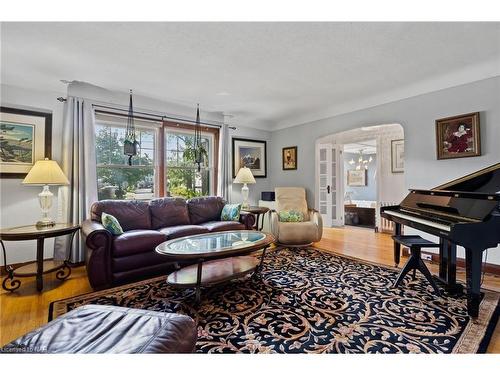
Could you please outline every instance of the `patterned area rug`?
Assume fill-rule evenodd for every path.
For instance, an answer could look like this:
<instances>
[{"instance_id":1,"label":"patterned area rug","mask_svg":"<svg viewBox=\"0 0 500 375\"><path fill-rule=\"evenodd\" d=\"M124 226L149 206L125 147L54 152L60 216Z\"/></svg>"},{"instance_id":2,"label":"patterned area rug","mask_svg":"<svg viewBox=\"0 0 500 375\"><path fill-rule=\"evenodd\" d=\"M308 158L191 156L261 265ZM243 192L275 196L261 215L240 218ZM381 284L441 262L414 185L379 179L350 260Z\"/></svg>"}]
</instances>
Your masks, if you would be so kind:
<instances>
[{"instance_id":1,"label":"patterned area rug","mask_svg":"<svg viewBox=\"0 0 500 375\"><path fill-rule=\"evenodd\" d=\"M260 278L248 277L202 290L202 303L197 308L194 304L194 291L189 289L177 290L168 286L162 277L53 302L50 308L49 320L81 305L92 304L114 305L186 314L198 321L197 352L208 353L449 353L455 352L470 353L481 352L486 349L498 318L499 293L485 291L479 318L474 321L467 316L465 297L436 297L423 278L412 279L408 276L404 285L396 289L390 287L398 275L398 270L335 255L314 249L301 250L281 250L268 254Z\"/></svg>"}]
</instances>

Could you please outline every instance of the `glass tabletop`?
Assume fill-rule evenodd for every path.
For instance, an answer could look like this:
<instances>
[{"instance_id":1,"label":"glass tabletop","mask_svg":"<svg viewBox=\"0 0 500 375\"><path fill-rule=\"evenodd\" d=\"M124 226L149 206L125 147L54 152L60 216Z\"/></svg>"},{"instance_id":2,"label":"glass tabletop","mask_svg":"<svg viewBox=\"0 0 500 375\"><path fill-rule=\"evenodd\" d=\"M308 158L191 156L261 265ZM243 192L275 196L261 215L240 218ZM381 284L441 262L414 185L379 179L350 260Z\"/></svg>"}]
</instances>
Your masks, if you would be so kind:
<instances>
[{"instance_id":1,"label":"glass tabletop","mask_svg":"<svg viewBox=\"0 0 500 375\"><path fill-rule=\"evenodd\" d=\"M198 235L170 240L160 244L157 248L157 252L170 255L194 255L198 254L222 252L232 250L243 249L256 244L266 238L266 234L255 231L232 231Z\"/></svg>"},{"instance_id":2,"label":"glass tabletop","mask_svg":"<svg viewBox=\"0 0 500 375\"><path fill-rule=\"evenodd\" d=\"M62 231L66 230L79 228L79 225L71 223L56 223L55 225L42 227L38 227L34 224L5 228L0 228L0 234L7 235L12 235L16 234L21 235L25 235L41 233Z\"/></svg>"}]
</instances>

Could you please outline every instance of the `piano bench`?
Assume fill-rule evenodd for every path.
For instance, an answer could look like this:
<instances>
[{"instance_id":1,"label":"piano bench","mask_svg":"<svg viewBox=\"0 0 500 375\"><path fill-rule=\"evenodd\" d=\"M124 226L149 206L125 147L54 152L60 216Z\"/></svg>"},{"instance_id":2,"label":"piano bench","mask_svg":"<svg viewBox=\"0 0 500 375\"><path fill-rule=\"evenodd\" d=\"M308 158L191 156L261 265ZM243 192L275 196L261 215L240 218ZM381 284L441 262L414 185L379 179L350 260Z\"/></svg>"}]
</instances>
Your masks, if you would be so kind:
<instances>
[{"instance_id":1,"label":"piano bench","mask_svg":"<svg viewBox=\"0 0 500 375\"><path fill-rule=\"evenodd\" d=\"M426 247L439 247L440 245L425 239L417 235L396 235L392 237L394 241L410 249L410 256L407 262L401 271L393 286L398 287L402 282L408 272L413 271L413 279L415 279L417 270L420 271L431 285L437 295L441 294L439 289L434 281L430 272L421 258L421 248Z\"/></svg>"}]
</instances>

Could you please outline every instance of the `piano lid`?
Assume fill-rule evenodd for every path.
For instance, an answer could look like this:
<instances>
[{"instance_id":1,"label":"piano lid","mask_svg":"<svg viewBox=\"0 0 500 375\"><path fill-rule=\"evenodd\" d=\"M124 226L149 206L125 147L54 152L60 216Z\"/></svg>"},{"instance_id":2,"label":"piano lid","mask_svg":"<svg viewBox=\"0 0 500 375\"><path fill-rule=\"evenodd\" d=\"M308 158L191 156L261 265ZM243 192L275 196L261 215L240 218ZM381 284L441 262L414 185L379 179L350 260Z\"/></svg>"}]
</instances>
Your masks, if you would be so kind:
<instances>
[{"instance_id":1,"label":"piano lid","mask_svg":"<svg viewBox=\"0 0 500 375\"><path fill-rule=\"evenodd\" d=\"M465 176L441 185L432 189L433 190L439 190L471 192L490 194L500 194L500 162L491 166Z\"/></svg>"}]
</instances>

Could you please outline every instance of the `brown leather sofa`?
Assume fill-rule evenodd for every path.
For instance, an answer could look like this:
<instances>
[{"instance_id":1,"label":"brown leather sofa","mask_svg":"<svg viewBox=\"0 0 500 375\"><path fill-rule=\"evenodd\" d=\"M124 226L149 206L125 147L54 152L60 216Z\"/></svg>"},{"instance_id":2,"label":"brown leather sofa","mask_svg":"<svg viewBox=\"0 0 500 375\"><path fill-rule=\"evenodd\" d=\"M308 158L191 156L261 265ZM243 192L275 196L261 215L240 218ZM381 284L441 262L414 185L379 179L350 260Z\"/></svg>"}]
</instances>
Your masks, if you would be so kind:
<instances>
[{"instance_id":1,"label":"brown leather sofa","mask_svg":"<svg viewBox=\"0 0 500 375\"><path fill-rule=\"evenodd\" d=\"M225 202L221 197L201 197L188 200L166 197L149 201L117 200L105 200L94 203L91 208L91 219L82 222L82 233L86 248L86 265L88 277L91 285L94 289L100 289L115 285L168 273L174 269L174 264L155 252L156 246L165 241L176 238L205 233L233 230L252 229L255 219L253 215L241 213L240 222L220 220L221 212ZM114 236L101 225L101 216L103 212L113 215L117 218L124 232L122 235Z\"/></svg>"}]
</instances>

